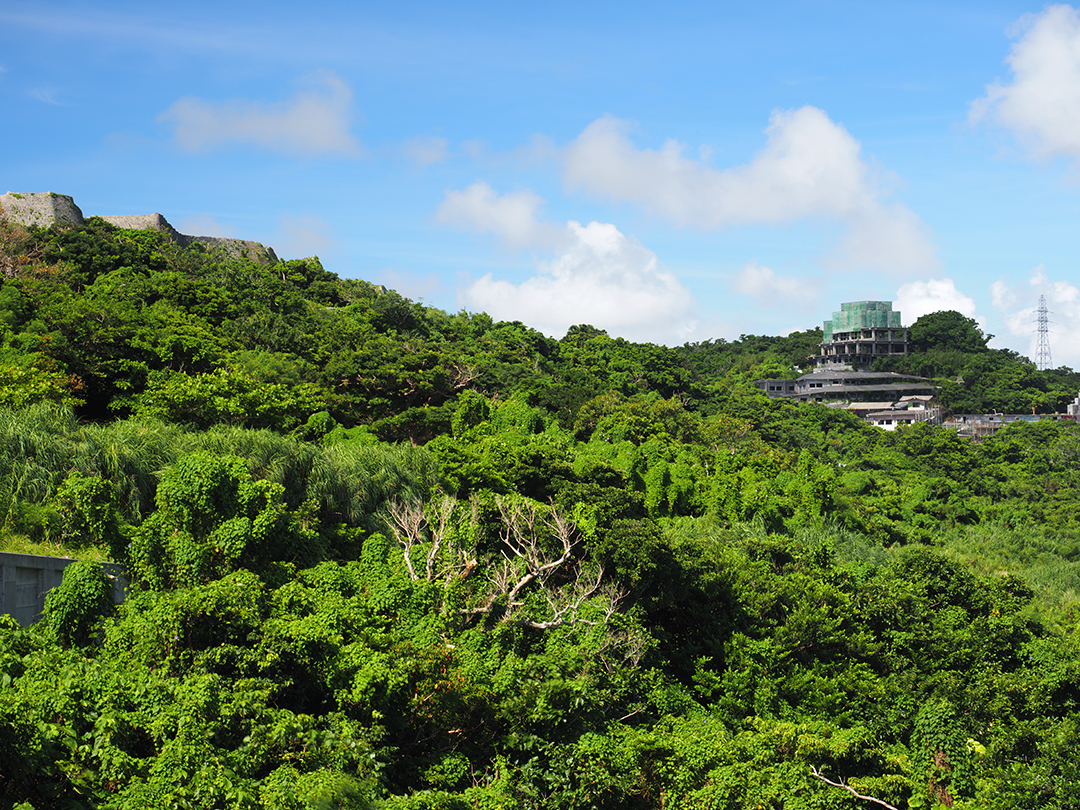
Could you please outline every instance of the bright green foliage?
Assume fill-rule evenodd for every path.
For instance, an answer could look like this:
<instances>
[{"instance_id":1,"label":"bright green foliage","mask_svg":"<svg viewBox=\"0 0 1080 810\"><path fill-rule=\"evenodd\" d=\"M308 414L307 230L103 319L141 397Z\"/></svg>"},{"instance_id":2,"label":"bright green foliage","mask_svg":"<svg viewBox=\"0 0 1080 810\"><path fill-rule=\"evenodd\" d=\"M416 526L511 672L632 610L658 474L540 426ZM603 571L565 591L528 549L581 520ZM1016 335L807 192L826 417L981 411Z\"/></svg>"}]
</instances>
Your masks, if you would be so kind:
<instances>
[{"instance_id":1,"label":"bright green foliage","mask_svg":"<svg viewBox=\"0 0 1080 810\"><path fill-rule=\"evenodd\" d=\"M865 804L827 779L904 809L955 799L954 807L1041 810L1075 807L1080 716L1080 428L1069 420L1014 424L979 444L925 423L886 434L840 409L769 399L753 386L760 376L793 376L821 338L820 330L668 348L628 342L582 324L555 341L521 324L424 307L380 286L334 277L314 258L271 263L176 246L162 233L121 231L95 220L85 226L26 232L0 225L0 368L21 369L8 399L37 404L0 410L0 540L103 548L128 567L136 588L116 610L100 567L74 563L34 628L0 619L0 810L26 803L40 810L102 808L851 808ZM1054 410L1075 396L1080 378L1068 369L1043 373L1010 352L991 351L967 320L949 314L918 324L925 350L881 362L896 369L943 378L944 399L955 409Z\"/></svg>"},{"instance_id":2,"label":"bright green foliage","mask_svg":"<svg viewBox=\"0 0 1080 810\"><path fill-rule=\"evenodd\" d=\"M476 392L467 390L460 396L451 421L452 434L456 437L460 437L467 429L475 427L488 420L491 413L491 405L487 398Z\"/></svg>"},{"instance_id":3,"label":"bright green foliage","mask_svg":"<svg viewBox=\"0 0 1080 810\"><path fill-rule=\"evenodd\" d=\"M55 371L50 371L35 365L0 364L0 407L20 407L41 402L52 402L69 406L80 405L84 402L76 396L82 384L76 377Z\"/></svg>"},{"instance_id":4,"label":"bright green foliage","mask_svg":"<svg viewBox=\"0 0 1080 810\"><path fill-rule=\"evenodd\" d=\"M216 424L237 425L255 428L268 428L284 432L303 422L320 407L323 400L316 386L309 384L295 386L260 382L240 368L228 367L211 373L191 376L177 373L152 381L137 401L134 411L137 416L185 423L204 429Z\"/></svg>"},{"instance_id":5,"label":"bright green foliage","mask_svg":"<svg viewBox=\"0 0 1080 810\"><path fill-rule=\"evenodd\" d=\"M65 568L62 584L47 595L44 613L44 621L60 644L66 647L87 645L96 626L113 612L113 588L111 580L100 564L86 561L74 561Z\"/></svg>"},{"instance_id":6,"label":"bright green foliage","mask_svg":"<svg viewBox=\"0 0 1080 810\"><path fill-rule=\"evenodd\" d=\"M940 349L946 349L963 352L977 352L986 350L986 344L991 336L984 336L974 319L967 318L955 311L940 311L921 316L912 326L909 333L910 349L916 352L925 352Z\"/></svg>"},{"instance_id":7,"label":"bright green foliage","mask_svg":"<svg viewBox=\"0 0 1080 810\"><path fill-rule=\"evenodd\" d=\"M115 493L109 482L98 476L87 477L76 471L72 471L58 489L53 505L60 517L60 540L69 545L95 545L103 547L116 559L121 559L123 542L117 510Z\"/></svg>"},{"instance_id":8,"label":"bright green foliage","mask_svg":"<svg viewBox=\"0 0 1080 810\"><path fill-rule=\"evenodd\" d=\"M276 559L297 559L302 562L317 559L318 552L313 540L290 531L281 485L252 479L243 460L236 457L195 453L182 457L164 477L157 491L157 511L135 532L129 554L134 574L149 586L158 589L196 585L218 578L241 565L259 568Z\"/></svg>"},{"instance_id":9,"label":"bright green foliage","mask_svg":"<svg viewBox=\"0 0 1080 810\"><path fill-rule=\"evenodd\" d=\"M978 743L968 739L955 710L946 700L930 700L921 706L916 717L911 746L917 751L913 762L916 775L924 775L927 780L927 796L913 796L912 806L918 806L939 802L949 805L956 799L971 795L973 786L971 761Z\"/></svg>"}]
</instances>

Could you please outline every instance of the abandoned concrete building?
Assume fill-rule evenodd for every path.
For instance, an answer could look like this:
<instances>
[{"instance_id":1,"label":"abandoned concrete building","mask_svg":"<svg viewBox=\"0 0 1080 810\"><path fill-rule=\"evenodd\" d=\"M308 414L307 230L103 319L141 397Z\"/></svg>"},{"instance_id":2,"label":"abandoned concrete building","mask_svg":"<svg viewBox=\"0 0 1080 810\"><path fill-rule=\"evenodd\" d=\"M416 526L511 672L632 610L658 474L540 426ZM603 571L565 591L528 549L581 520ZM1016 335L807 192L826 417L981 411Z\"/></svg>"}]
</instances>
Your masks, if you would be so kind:
<instances>
[{"instance_id":1,"label":"abandoned concrete building","mask_svg":"<svg viewBox=\"0 0 1080 810\"><path fill-rule=\"evenodd\" d=\"M872 424L891 430L901 425L922 421L940 422L941 413L934 400L937 388L929 379L892 372L876 372L868 370L875 359L908 352L908 329L901 325L901 313L892 309L892 303L883 301L861 301L841 304L841 309L824 323L823 338L818 354L807 358L807 362L814 370L795 379L756 380L756 386L770 397L820 403L851 411Z\"/></svg>"},{"instance_id":2,"label":"abandoned concrete building","mask_svg":"<svg viewBox=\"0 0 1080 810\"><path fill-rule=\"evenodd\" d=\"M936 389L933 383L925 378L891 372L833 370L829 371L814 371L792 380L759 380L754 384L771 398L784 398L807 402L844 401L855 403L893 402L903 397L932 397Z\"/></svg>"},{"instance_id":3,"label":"abandoned concrete building","mask_svg":"<svg viewBox=\"0 0 1080 810\"><path fill-rule=\"evenodd\" d=\"M892 309L892 302L882 301L842 302L840 311L834 312L832 318L823 324L823 338L819 353L807 359L817 368L832 370L845 369L856 370L867 369L876 360L884 356L908 353L908 329L901 325L901 313Z\"/></svg>"},{"instance_id":4,"label":"abandoned concrete building","mask_svg":"<svg viewBox=\"0 0 1080 810\"><path fill-rule=\"evenodd\" d=\"M864 420L887 430L921 421L940 422L941 413L934 400L936 388L932 382L924 378L890 372L840 370L832 371L818 370L791 380L757 380L755 385L773 399L781 398L804 402L816 402L850 411Z\"/></svg>"}]
</instances>

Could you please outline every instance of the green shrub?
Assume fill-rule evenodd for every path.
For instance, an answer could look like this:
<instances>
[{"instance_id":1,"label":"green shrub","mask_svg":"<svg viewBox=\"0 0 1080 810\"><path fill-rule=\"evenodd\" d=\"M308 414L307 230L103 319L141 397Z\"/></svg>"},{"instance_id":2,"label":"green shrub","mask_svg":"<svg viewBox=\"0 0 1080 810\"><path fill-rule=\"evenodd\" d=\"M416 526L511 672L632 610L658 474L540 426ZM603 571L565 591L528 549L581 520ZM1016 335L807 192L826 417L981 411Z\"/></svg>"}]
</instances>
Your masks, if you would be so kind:
<instances>
[{"instance_id":1,"label":"green shrub","mask_svg":"<svg viewBox=\"0 0 1080 810\"><path fill-rule=\"evenodd\" d=\"M83 646L89 643L99 622L111 614L114 608L112 583L100 563L85 561L74 561L65 568L61 585L49 592L45 600L44 620L59 643L66 647Z\"/></svg>"},{"instance_id":2,"label":"green shrub","mask_svg":"<svg viewBox=\"0 0 1080 810\"><path fill-rule=\"evenodd\" d=\"M109 482L100 477L83 475L74 470L59 487L52 506L60 516L59 538L64 544L76 547L87 545L97 546L106 549L114 560L122 560L125 553L117 513L115 492Z\"/></svg>"}]
</instances>

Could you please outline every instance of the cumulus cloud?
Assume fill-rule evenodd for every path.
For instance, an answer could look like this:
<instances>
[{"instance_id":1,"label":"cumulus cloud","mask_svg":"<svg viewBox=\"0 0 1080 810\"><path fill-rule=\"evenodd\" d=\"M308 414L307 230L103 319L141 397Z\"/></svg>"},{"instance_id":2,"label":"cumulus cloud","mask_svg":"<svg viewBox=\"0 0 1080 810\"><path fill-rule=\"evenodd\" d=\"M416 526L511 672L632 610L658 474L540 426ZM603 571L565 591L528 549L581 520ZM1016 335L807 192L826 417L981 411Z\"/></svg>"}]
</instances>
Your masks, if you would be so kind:
<instances>
[{"instance_id":1,"label":"cumulus cloud","mask_svg":"<svg viewBox=\"0 0 1080 810\"><path fill-rule=\"evenodd\" d=\"M993 305L1001 315L1011 335L1027 346L1026 350L1018 349L1034 360L1037 354L1037 312L1039 295L1044 295L1049 313L1049 340L1053 364L1057 367L1065 365L1075 368L1080 367L1080 289L1070 281L1050 279L1043 264L1031 271L1026 285L1011 285L1002 279L991 285Z\"/></svg>"},{"instance_id":2,"label":"cumulus cloud","mask_svg":"<svg viewBox=\"0 0 1080 810\"><path fill-rule=\"evenodd\" d=\"M352 93L347 84L332 71L320 71L302 79L300 91L286 101L270 103L241 99L217 102L191 97L181 98L158 116L158 120L171 125L178 145L185 151L196 153L231 144L251 145L286 154L303 156L354 155L359 152L359 144L350 132Z\"/></svg>"},{"instance_id":3,"label":"cumulus cloud","mask_svg":"<svg viewBox=\"0 0 1080 810\"><path fill-rule=\"evenodd\" d=\"M408 140L401 146L406 157L420 167L425 167L443 162L448 156L448 141L444 138L433 136L426 136Z\"/></svg>"},{"instance_id":4,"label":"cumulus cloud","mask_svg":"<svg viewBox=\"0 0 1080 810\"><path fill-rule=\"evenodd\" d=\"M984 329L983 319L976 317L976 302L959 290L952 279L945 278L911 282L901 286L896 293L894 308L901 313L904 323L909 326L924 315L941 311L955 311L967 317L976 319Z\"/></svg>"},{"instance_id":5,"label":"cumulus cloud","mask_svg":"<svg viewBox=\"0 0 1080 810\"><path fill-rule=\"evenodd\" d=\"M1039 14L1025 15L1014 29L1019 36L1006 60L1012 72L1012 81L1006 85L998 81L987 86L985 95L971 104L972 121L991 120L1011 130L1039 157L1063 156L1080 158L1080 14L1069 5L1052 5Z\"/></svg>"},{"instance_id":6,"label":"cumulus cloud","mask_svg":"<svg viewBox=\"0 0 1080 810\"><path fill-rule=\"evenodd\" d=\"M601 197L637 203L647 211L684 225L710 229L741 225L786 223L804 219L825 217L847 224L847 235L833 259L833 265L900 272L932 272L938 269L938 261L922 220L900 203L890 202L880 174L862 157L860 143L819 109L807 106L793 111L775 111L767 129L767 144L748 165L719 170L684 155L684 145L669 140L660 150L638 149L627 136L628 123L607 116L590 124L565 152L565 182L570 189L580 188Z\"/></svg>"},{"instance_id":7,"label":"cumulus cloud","mask_svg":"<svg viewBox=\"0 0 1080 810\"><path fill-rule=\"evenodd\" d=\"M763 305L775 304L777 298L794 299L804 301L816 299L819 294L819 285L808 279L777 275L771 268L761 265L756 261L751 261L744 266L734 279L734 289L739 293L753 298Z\"/></svg>"},{"instance_id":8,"label":"cumulus cloud","mask_svg":"<svg viewBox=\"0 0 1080 810\"><path fill-rule=\"evenodd\" d=\"M448 191L436 214L436 220L442 224L462 230L493 234L501 238L509 249L548 249L560 247L565 242L565 229L539 220L537 214L544 202L538 195L528 190L499 194L486 183L477 181L462 191Z\"/></svg>"},{"instance_id":9,"label":"cumulus cloud","mask_svg":"<svg viewBox=\"0 0 1080 810\"><path fill-rule=\"evenodd\" d=\"M569 247L553 261L539 263L537 275L518 285L486 274L459 293L459 302L470 309L486 311L497 319L520 320L552 336L561 337L570 325L588 323L631 340L681 344L690 337L696 327L691 296L674 275L662 269L655 254L637 241L624 235L612 224L592 222L585 226L573 220L566 225Z\"/></svg>"}]
</instances>

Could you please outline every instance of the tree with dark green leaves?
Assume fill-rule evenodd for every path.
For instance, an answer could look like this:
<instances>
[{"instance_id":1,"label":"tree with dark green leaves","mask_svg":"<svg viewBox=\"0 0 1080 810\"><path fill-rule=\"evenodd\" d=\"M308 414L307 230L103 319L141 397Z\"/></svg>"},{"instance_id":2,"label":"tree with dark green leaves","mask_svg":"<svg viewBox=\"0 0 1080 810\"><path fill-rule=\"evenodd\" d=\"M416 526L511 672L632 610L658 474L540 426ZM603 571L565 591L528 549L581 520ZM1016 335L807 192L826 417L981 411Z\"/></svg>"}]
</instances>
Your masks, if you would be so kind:
<instances>
[{"instance_id":1,"label":"tree with dark green leaves","mask_svg":"<svg viewBox=\"0 0 1080 810\"><path fill-rule=\"evenodd\" d=\"M949 350L968 353L985 351L987 342L994 336L984 334L974 319L966 317L954 310L936 312L920 316L909 330L909 338L910 350L916 352L928 352L938 350Z\"/></svg>"}]
</instances>

